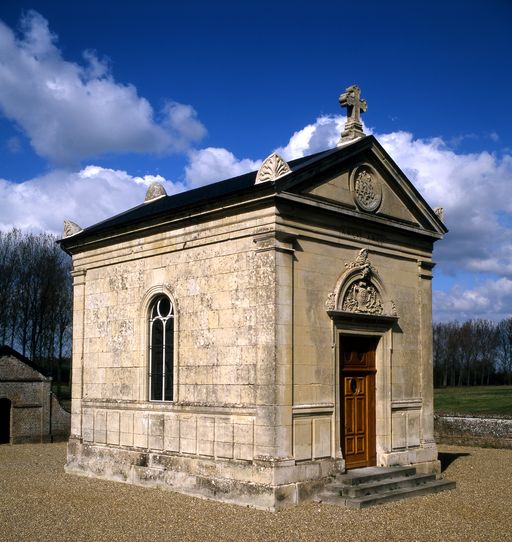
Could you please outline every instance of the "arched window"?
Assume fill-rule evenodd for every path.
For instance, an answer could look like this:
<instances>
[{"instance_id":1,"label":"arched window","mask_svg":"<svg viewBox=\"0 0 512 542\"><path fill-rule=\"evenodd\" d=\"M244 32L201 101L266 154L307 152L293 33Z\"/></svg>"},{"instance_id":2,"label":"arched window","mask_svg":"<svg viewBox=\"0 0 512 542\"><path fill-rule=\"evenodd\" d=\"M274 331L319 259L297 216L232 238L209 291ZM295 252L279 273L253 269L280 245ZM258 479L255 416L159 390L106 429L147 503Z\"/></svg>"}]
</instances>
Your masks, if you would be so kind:
<instances>
[{"instance_id":1,"label":"arched window","mask_svg":"<svg viewBox=\"0 0 512 542\"><path fill-rule=\"evenodd\" d=\"M149 311L149 396L150 400L159 401L173 401L173 365L174 343L174 309L172 303L168 297L164 295L160 295L152 301Z\"/></svg>"}]
</instances>

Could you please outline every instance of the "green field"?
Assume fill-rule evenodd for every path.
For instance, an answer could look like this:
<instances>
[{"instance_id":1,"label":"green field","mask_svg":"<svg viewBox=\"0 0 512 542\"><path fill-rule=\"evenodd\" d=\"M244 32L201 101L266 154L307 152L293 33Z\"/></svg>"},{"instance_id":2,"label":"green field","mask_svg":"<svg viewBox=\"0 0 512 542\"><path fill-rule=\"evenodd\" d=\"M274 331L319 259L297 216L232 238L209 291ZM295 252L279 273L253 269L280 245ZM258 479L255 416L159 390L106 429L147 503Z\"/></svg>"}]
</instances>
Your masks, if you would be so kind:
<instances>
[{"instance_id":1,"label":"green field","mask_svg":"<svg viewBox=\"0 0 512 542\"><path fill-rule=\"evenodd\" d=\"M512 386L476 386L474 387L464 387L442 388L434 390L434 404L436 414L459 414L486 415L492 415L512 417Z\"/></svg>"}]
</instances>

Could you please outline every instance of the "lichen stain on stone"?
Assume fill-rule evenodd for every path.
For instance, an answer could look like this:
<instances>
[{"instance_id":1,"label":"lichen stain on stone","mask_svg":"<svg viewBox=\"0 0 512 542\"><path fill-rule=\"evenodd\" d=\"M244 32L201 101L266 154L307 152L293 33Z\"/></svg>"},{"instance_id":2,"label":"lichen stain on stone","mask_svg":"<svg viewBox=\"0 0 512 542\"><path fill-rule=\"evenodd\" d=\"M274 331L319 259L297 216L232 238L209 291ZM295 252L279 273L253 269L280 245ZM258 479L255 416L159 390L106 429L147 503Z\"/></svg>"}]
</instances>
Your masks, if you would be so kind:
<instances>
[{"instance_id":1,"label":"lichen stain on stone","mask_svg":"<svg viewBox=\"0 0 512 542\"><path fill-rule=\"evenodd\" d=\"M118 267L114 267L111 272L112 273L109 279L109 286L111 290L115 291L126 290L128 287L128 282L127 273L121 271Z\"/></svg>"},{"instance_id":2,"label":"lichen stain on stone","mask_svg":"<svg viewBox=\"0 0 512 542\"><path fill-rule=\"evenodd\" d=\"M121 320L119 323L119 334L125 336L132 336L133 334L133 322L130 320Z\"/></svg>"},{"instance_id":3,"label":"lichen stain on stone","mask_svg":"<svg viewBox=\"0 0 512 542\"><path fill-rule=\"evenodd\" d=\"M107 322L103 320L98 320L100 319L96 318L96 325L98 332L99 337L105 337L107 334Z\"/></svg>"}]
</instances>

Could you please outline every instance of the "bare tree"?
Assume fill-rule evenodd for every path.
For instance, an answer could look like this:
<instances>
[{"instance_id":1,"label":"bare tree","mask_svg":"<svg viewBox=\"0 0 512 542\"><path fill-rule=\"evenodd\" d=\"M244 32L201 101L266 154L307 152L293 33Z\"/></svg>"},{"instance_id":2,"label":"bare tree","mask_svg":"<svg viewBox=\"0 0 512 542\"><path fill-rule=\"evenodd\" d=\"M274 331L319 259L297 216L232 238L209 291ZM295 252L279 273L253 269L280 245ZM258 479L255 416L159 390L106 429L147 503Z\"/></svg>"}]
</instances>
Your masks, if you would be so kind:
<instances>
[{"instance_id":1,"label":"bare tree","mask_svg":"<svg viewBox=\"0 0 512 542\"><path fill-rule=\"evenodd\" d=\"M434 382L436 387L483 385L498 383L499 379L497 373L497 361L499 345L499 338L498 327L494 322L485 320L469 320L463 323L453 322L434 324L434 340L433 344L434 362Z\"/></svg>"},{"instance_id":2,"label":"bare tree","mask_svg":"<svg viewBox=\"0 0 512 542\"><path fill-rule=\"evenodd\" d=\"M55 237L49 234L21 233L18 229L7 233L0 232L0 305L2 309L0 316L0 340L18 349L22 354L31 358L52 373L59 373L63 359L70 355L71 345L70 327L71 323L71 297L70 258L57 246Z\"/></svg>"},{"instance_id":3,"label":"bare tree","mask_svg":"<svg viewBox=\"0 0 512 542\"><path fill-rule=\"evenodd\" d=\"M498 359L499 369L503 374L504 380L508 385L512 385L512 318L509 318L502 321L498 324L498 339L497 337L498 345Z\"/></svg>"},{"instance_id":4,"label":"bare tree","mask_svg":"<svg viewBox=\"0 0 512 542\"><path fill-rule=\"evenodd\" d=\"M9 344L13 347L14 337L12 330L12 325L14 302L13 298L16 278L17 266L17 252L16 250L20 235L20 231L15 229L7 233L0 231L0 335L1 344Z\"/></svg>"}]
</instances>

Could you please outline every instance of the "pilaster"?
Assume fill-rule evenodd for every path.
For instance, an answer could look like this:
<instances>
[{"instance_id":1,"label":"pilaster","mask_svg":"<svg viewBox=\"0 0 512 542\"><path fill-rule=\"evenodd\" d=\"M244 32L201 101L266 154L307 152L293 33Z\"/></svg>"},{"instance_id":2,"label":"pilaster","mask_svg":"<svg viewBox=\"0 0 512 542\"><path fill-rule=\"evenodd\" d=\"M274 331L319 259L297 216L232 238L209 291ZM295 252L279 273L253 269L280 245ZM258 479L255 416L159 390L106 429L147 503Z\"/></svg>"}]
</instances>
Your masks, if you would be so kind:
<instances>
[{"instance_id":1,"label":"pilaster","mask_svg":"<svg viewBox=\"0 0 512 542\"><path fill-rule=\"evenodd\" d=\"M83 379L84 339L85 305L85 296L86 274L86 270L73 270L71 274L73 282L73 329L72 352L71 393L71 425L70 438L76 438L81 439L82 435L82 413Z\"/></svg>"},{"instance_id":2,"label":"pilaster","mask_svg":"<svg viewBox=\"0 0 512 542\"><path fill-rule=\"evenodd\" d=\"M433 261L418 260L419 316L420 328L419 343L419 350L421 354L421 372L420 376L421 380L422 406L422 430L421 441L423 446L428 447L435 447L434 436L434 429L433 416L434 412L433 393L433 347L432 343L433 339L432 328L432 281L433 275L432 271L435 265Z\"/></svg>"},{"instance_id":3,"label":"pilaster","mask_svg":"<svg viewBox=\"0 0 512 542\"><path fill-rule=\"evenodd\" d=\"M259 303L257 307L258 337L256 383L255 457L282 460L292 457L292 377L293 355L293 280L294 238L277 231L272 231L257 236L253 239L256 245L255 272Z\"/></svg>"}]
</instances>

